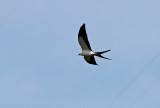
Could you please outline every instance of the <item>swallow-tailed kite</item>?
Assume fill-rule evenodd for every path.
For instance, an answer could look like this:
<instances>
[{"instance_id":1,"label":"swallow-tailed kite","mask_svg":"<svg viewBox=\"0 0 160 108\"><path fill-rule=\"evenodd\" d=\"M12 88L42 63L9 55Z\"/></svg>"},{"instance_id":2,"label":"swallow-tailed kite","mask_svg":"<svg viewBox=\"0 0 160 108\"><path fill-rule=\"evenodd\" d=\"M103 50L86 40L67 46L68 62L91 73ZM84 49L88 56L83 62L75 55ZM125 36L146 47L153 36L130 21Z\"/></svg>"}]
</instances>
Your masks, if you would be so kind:
<instances>
[{"instance_id":1,"label":"swallow-tailed kite","mask_svg":"<svg viewBox=\"0 0 160 108\"><path fill-rule=\"evenodd\" d=\"M86 61L87 62L90 64L97 65L96 61L95 60L94 56L96 56L106 59L111 60L111 59L104 57L100 54L102 54L107 52L111 50L108 50L100 52L96 52L92 51L92 50L89 43L87 36L87 34L85 28L85 24L83 24L80 28L78 35L78 40L82 50L81 54L80 52L79 55L84 56L84 58Z\"/></svg>"}]
</instances>

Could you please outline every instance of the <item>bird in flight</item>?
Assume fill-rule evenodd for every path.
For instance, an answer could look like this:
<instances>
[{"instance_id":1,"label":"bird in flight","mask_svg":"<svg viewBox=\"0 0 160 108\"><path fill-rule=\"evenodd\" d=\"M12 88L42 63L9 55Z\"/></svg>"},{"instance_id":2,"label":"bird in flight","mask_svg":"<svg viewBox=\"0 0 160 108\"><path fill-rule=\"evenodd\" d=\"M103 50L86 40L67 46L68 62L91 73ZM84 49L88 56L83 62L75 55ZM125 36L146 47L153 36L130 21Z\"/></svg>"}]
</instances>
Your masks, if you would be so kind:
<instances>
[{"instance_id":1,"label":"bird in flight","mask_svg":"<svg viewBox=\"0 0 160 108\"><path fill-rule=\"evenodd\" d=\"M89 43L87 36L86 29L85 28L85 24L83 24L80 28L78 35L78 41L81 47L82 51L82 52L77 55L85 56L84 57L84 58L89 64L98 65L95 60L94 56L97 56L105 59L112 60L109 58L103 57L101 54L111 51L109 50L108 50L100 52L96 52L92 51L92 50Z\"/></svg>"}]
</instances>

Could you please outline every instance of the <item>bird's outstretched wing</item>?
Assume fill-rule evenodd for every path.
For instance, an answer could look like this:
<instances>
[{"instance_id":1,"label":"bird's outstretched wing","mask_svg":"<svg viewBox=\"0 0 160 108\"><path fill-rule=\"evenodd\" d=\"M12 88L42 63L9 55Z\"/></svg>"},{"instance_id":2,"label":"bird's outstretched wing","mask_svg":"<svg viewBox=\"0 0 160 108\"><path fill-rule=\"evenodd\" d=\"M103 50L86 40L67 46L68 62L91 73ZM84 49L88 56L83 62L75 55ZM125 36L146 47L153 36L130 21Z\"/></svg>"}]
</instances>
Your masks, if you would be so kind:
<instances>
[{"instance_id":1,"label":"bird's outstretched wing","mask_svg":"<svg viewBox=\"0 0 160 108\"><path fill-rule=\"evenodd\" d=\"M84 50L91 50L91 48L88 40L86 31L85 26L85 24L83 24L80 28L78 35L78 40L80 45L83 51Z\"/></svg>"},{"instance_id":2,"label":"bird's outstretched wing","mask_svg":"<svg viewBox=\"0 0 160 108\"><path fill-rule=\"evenodd\" d=\"M94 56L84 56L84 58L86 61L87 62L90 64L97 65L98 65L95 60Z\"/></svg>"}]
</instances>

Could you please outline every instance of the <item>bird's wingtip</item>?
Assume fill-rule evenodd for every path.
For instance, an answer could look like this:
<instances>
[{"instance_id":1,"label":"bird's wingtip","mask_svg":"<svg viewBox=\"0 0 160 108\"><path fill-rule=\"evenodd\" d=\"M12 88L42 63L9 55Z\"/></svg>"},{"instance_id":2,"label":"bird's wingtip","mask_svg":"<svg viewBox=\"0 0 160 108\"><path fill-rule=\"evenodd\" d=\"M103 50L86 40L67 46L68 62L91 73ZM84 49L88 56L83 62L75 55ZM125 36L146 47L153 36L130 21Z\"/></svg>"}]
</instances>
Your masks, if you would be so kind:
<instances>
[{"instance_id":1,"label":"bird's wingtip","mask_svg":"<svg viewBox=\"0 0 160 108\"><path fill-rule=\"evenodd\" d=\"M85 26L86 24L87 23L83 23L82 26Z\"/></svg>"},{"instance_id":2,"label":"bird's wingtip","mask_svg":"<svg viewBox=\"0 0 160 108\"><path fill-rule=\"evenodd\" d=\"M81 29L85 29L85 24L84 22L80 28Z\"/></svg>"},{"instance_id":3,"label":"bird's wingtip","mask_svg":"<svg viewBox=\"0 0 160 108\"><path fill-rule=\"evenodd\" d=\"M95 65L100 66L97 64L97 63L93 65Z\"/></svg>"}]
</instances>

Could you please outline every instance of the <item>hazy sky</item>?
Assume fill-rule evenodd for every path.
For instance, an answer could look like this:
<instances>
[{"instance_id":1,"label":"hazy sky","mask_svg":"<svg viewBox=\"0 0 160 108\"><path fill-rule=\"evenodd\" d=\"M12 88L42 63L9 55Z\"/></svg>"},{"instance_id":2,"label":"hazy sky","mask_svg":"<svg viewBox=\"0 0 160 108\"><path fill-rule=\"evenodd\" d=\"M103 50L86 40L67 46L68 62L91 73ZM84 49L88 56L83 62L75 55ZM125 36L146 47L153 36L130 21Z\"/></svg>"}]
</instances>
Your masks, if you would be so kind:
<instances>
[{"instance_id":1,"label":"hazy sky","mask_svg":"<svg viewBox=\"0 0 160 108\"><path fill-rule=\"evenodd\" d=\"M160 10L160 0L99 0L95 1L91 0L12 0L0 0L0 108L160 108L160 66ZM82 57L77 54L82 51L78 43L78 33L80 26L84 23L86 23L86 29L91 46L94 51L101 51L111 49L111 52L104 54L105 57L114 59L111 61L99 58L95 58L99 66L89 65Z\"/></svg>"}]
</instances>

